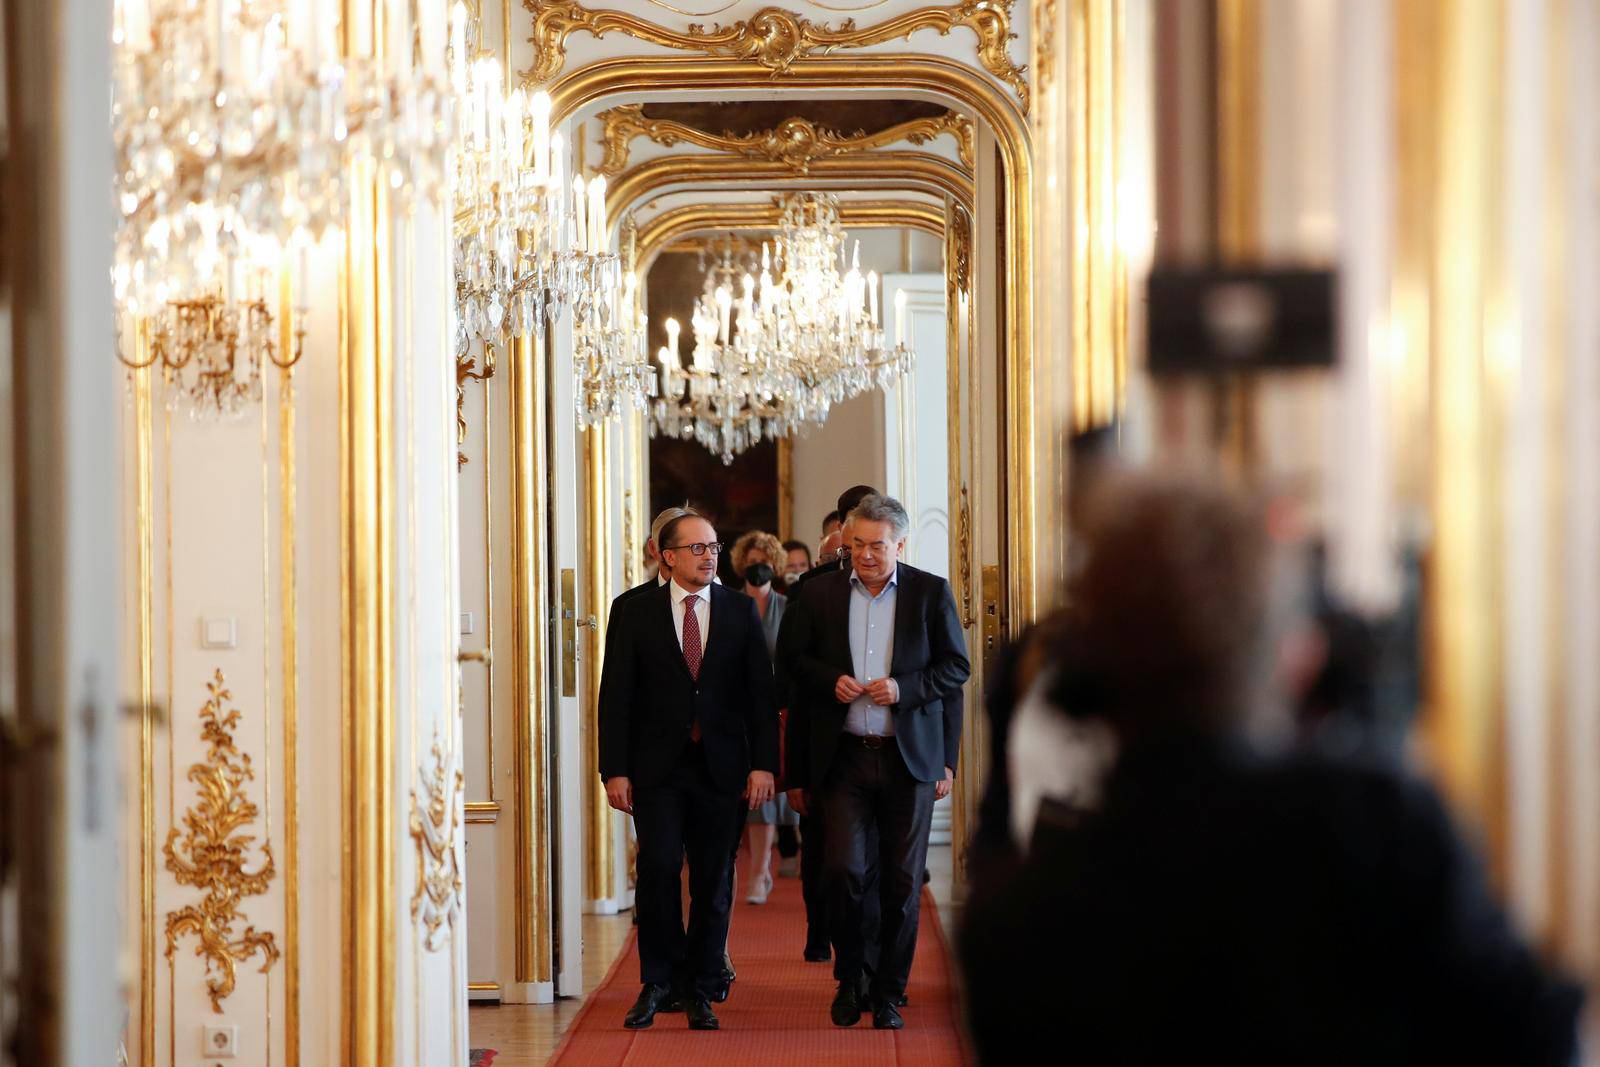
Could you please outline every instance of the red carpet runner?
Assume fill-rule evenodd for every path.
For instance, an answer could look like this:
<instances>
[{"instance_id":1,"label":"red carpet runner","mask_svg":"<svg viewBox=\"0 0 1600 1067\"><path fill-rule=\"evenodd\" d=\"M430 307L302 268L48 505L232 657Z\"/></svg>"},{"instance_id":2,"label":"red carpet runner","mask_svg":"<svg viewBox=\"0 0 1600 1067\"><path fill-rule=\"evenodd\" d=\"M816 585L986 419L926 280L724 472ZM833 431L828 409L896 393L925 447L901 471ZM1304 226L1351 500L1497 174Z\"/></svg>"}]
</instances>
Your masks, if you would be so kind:
<instances>
[{"instance_id":1,"label":"red carpet runner","mask_svg":"<svg viewBox=\"0 0 1600 1067\"><path fill-rule=\"evenodd\" d=\"M589 997L549 1063L563 1067L706 1067L725 1064L753 1067L954 1067L970 1063L958 1025L959 1008L953 982L952 964L931 895L923 893L918 945L901 1032L873 1030L869 1013L854 1029L834 1028L827 1014L835 988L830 964L809 964L801 959L805 923L798 878L777 878L767 904L745 905L741 880L734 910L729 949L739 975L725 1004L714 1005L723 1029L715 1033L689 1031L683 1013L661 1014L649 1030L634 1032L623 1029L622 1020L639 992L637 949L632 937L598 990Z\"/></svg>"}]
</instances>

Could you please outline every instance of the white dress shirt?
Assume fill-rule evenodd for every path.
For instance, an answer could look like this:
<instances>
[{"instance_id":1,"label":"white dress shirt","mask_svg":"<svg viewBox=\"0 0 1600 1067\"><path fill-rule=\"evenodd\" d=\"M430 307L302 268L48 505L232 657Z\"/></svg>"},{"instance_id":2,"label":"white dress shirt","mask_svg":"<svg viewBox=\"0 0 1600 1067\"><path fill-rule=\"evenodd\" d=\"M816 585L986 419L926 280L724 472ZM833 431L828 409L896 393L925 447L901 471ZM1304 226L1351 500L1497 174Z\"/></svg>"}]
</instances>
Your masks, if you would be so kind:
<instances>
[{"instance_id":1,"label":"white dress shirt","mask_svg":"<svg viewBox=\"0 0 1600 1067\"><path fill-rule=\"evenodd\" d=\"M699 627L701 651L703 655L709 632L709 587L696 591L689 590L674 580L670 585L670 591L675 629L680 648L683 648L683 634L686 598L693 594L699 598L693 607Z\"/></svg>"},{"instance_id":2,"label":"white dress shirt","mask_svg":"<svg viewBox=\"0 0 1600 1067\"><path fill-rule=\"evenodd\" d=\"M855 679L863 685L890 675L895 633L895 617L898 588L898 565L877 596L873 596L859 577L852 572L850 578L849 638ZM877 705L870 695L864 693L852 702L847 711L844 731L857 736L891 736L896 733L894 719L890 707Z\"/></svg>"},{"instance_id":3,"label":"white dress shirt","mask_svg":"<svg viewBox=\"0 0 1600 1067\"><path fill-rule=\"evenodd\" d=\"M1050 702L1049 695L1057 672L1047 668L1040 675L1016 707L1008 729L1007 760L1012 797L1011 814L1013 840L1024 854L1029 850L1041 802L1047 798L1080 812L1099 808L1103 784L1118 754L1117 742L1109 727L1097 719L1073 719Z\"/></svg>"}]
</instances>

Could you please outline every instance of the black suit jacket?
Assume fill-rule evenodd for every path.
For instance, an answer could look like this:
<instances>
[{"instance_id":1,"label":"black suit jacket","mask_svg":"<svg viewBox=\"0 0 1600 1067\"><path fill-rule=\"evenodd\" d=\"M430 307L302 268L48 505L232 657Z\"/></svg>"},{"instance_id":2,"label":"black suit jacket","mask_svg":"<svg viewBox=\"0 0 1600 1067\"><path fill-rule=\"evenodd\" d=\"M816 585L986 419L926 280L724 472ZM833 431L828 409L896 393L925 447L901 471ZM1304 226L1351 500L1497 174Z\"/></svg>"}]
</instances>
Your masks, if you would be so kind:
<instances>
[{"instance_id":1,"label":"black suit jacket","mask_svg":"<svg viewBox=\"0 0 1600 1067\"><path fill-rule=\"evenodd\" d=\"M889 671L899 686L900 702L890 707L901 752L909 772L920 782L943 779L945 767L956 768L960 746L963 708L960 690L971 672L963 632L952 593L945 579L902 563L898 566L894 642ZM811 579L790 601L780 632L778 654L789 682L791 703L786 738L788 787L813 788L824 782L843 732L848 706L834 699L837 678L855 673L849 639L850 571L838 570Z\"/></svg>"},{"instance_id":2,"label":"black suit jacket","mask_svg":"<svg viewBox=\"0 0 1600 1067\"><path fill-rule=\"evenodd\" d=\"M627 592L614 601L599 697L599 771L603 780L625 775L637 786L657 784L666 777L689 742L692 723L698 719L710 774L720 789L741 791L751 769L778 772L777 720L771 664L756 604L747 596L714 583L708 587L710 614L709 631L698 680L691 678L678 641L669 586Z\"/></svg>"},{"instance_id":3,"label":"black suit jacket","mask_svg":"<svg viewBox=\"0 0 1600 1067\"><path fill-rule=\"evenodd\" d=\"M844 560L835 557L825 562L820 562L801 574L790 590L791 597L798 593L805 585L816 578L835 573L845 568Z\"/></svg>"}]
</instances>

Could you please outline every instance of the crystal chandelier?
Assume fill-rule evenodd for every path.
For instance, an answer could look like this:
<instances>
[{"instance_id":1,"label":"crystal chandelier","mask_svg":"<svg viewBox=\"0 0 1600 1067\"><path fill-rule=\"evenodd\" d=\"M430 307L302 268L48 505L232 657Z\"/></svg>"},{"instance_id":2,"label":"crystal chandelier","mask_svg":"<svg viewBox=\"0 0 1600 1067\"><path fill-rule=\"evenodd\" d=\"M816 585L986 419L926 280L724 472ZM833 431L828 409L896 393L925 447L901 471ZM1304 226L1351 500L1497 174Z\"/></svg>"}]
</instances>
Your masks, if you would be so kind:
<instances>
[{"instance_id":1,"label":"crystal chandelier","mask_svg":"<svg viewBox=\"0 0 1600 1067\"><path fill-rule=\"evenodd\" d=\"M784 436L796 428L791 409L759 385L751 374L750 335L739 329L733 317L733 288L739 272L731 240L706 272L702 291L690 319L693 343L690 365L684 368L679 361L680 323L670 317L665 324L669 342L658 351L662 388L653 410L653 433L694 440L729 464L735 455L764 439ZM752 274L742 275L754 285Z\"/></svg>"},{"instance_id":2,"label":"crystal chandelier","mask_svg":"<svg viewBox=\"0 0 1600 1067\"><path fill-rule=\"evenodd\" d=\"M550 131L551 101L547 93L504 92L499 61L480 52L479 26L459 1L452 10L450 76L462 109L455 156L454 266L456 287L455 347L458 367L470 359L475 342L484 346L484 370L469 376L492 376L496 349L572 309L575 398L579 426L585 428L618 414L627 401L641 407L654 390L654 376L643 353L644 319L634 276L622 269L621 256L611 252L604 176L567 178L562 134Z\"/></svg>"},{"instance_id":3,"label":"crystal chandelier","mask_svg":"<svg viewBox=\"0 0 1600 1067\"><path fill-rule=\"evenodd\" d=\"M296 327L292 352L279 351L274 308L279 272L288 266L301 319L305 311L305 249L343 221L348 199L346 171L357 160L373 164L400 210L443 197L453 122L449 86L403 64L392 71L373 61L339 57L334 16L312 17L317 0L118 0L114 30L115 85L113 111L119 217L114 285L119 320L118 355L132 369L161 365L171 385L168 402L201 416L235 416L261 394L261 365L291 366L298 357L304 330ZM130 337L136 344L132 357L123 350Z\"/></svg>"},{"instance_id":4,"label":"crystal chandelier","mask_svg":"<svg viewBox=\"0 0 1600 1067\"><path fill-rule=\"evenodd\" d=\"M911 369L915 354L904 342L905 292L897 292L895 346L886 348L879 307L879 280L876 272L860 273L858 241L849 268L845 270L844 237L834 196L810 193L789 197L783 204L781 231L772 245L763 245L758 279L752 262L740 277L730 248L708 272L692 321L694 344L691 366L683 368L678 351L678 323L668 320L669 345L658 352L663 395L654 408L654 432L697 440L729 463L734 455L764 438L787 436L825 422L832 405L875 387L884 388Z\"/></svg>"}]
</instances>

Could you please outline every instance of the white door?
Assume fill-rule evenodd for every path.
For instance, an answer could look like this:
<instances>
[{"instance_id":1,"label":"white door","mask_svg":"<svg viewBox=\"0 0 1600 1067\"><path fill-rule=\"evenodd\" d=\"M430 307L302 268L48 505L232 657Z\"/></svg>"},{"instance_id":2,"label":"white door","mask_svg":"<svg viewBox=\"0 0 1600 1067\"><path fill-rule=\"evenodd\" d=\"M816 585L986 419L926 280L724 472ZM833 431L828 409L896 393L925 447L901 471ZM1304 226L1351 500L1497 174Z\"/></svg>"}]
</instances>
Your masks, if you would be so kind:
<instances>
[{"instance_id":1,"label":"white door","mask_svg":"<svg viewBox=\"0 0 1600 1067\"><path fill-rule=\"evenodd\" d=\"M915 352L915 363L910 375L884 393L887 492L901 501L911 517L911 527L904 559L913 566L948 578L950 534L947 325L944 275L938 273L884 274L882 299L890 343L895 340L895 300L900 290L907 296L904 316L906 339ZM948 797L934 805L932 844L949 844L951 837L951 803Z\"/></svg>"}]
</instances>

